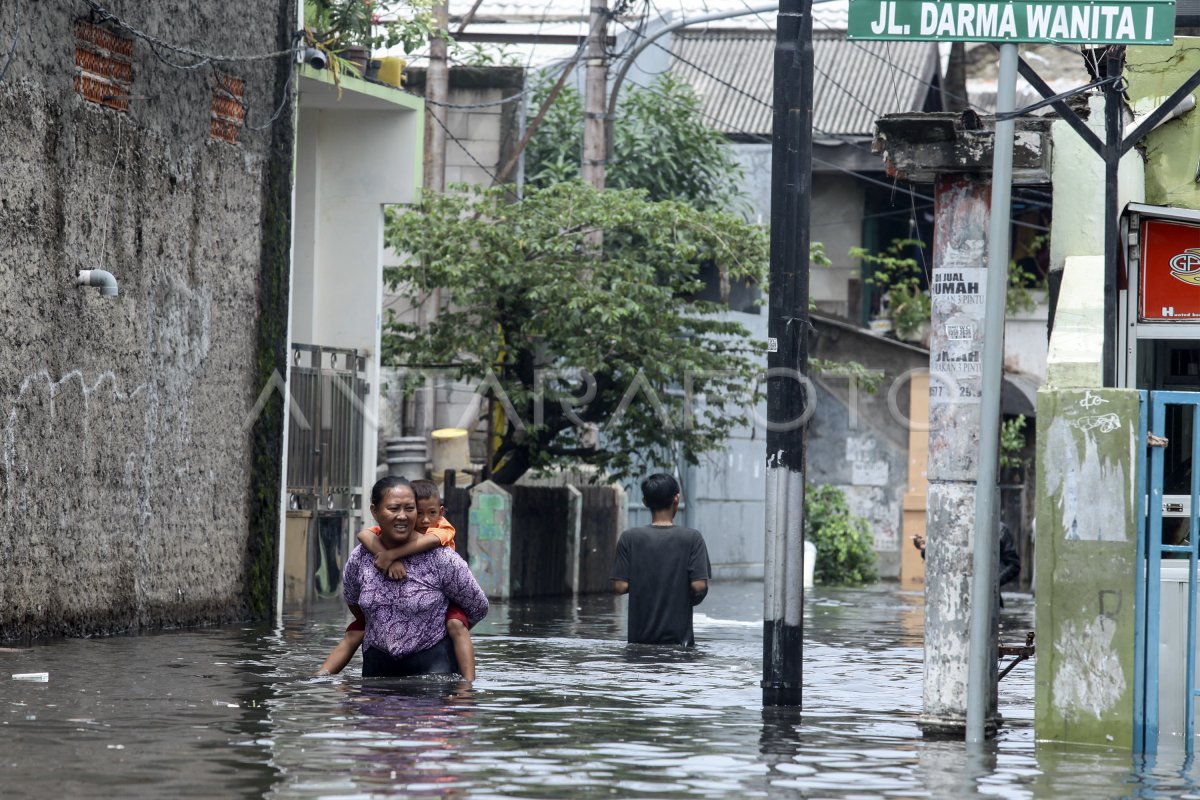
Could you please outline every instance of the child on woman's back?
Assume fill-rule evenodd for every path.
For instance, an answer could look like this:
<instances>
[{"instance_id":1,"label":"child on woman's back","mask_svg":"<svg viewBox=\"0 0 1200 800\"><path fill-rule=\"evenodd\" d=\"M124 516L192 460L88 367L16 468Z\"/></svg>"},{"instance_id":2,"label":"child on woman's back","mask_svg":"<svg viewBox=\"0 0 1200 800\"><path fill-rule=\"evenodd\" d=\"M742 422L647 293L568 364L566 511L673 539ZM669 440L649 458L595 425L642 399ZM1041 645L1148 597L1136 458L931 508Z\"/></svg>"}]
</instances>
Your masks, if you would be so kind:
<instances>
[{"instance_id":1,"label":"child on woman's back","mask_svg":"<svg viewBox=\"0 0 1200 800\"><path fill-rule=\"evenodd\" d=\"M408 575L401 559L442 546L454 548L455 529L444 517L437 486L431 480L414 480L411 485L416 499L416 517L414 529L418 536L414 542L386 551L379 539L380 528L377 526L365 529L357 534L357 539L375 558L375 566L394 580L404 580ZM469 681L475 680L475 659L466 616L456 605L450 605L446 617L446 625L463 678ZM365 632L365 621L357 619L349 625L343 638L326 659L318 674L337 674L344 668L361 645Z\"/></svg>"}]
</instances>

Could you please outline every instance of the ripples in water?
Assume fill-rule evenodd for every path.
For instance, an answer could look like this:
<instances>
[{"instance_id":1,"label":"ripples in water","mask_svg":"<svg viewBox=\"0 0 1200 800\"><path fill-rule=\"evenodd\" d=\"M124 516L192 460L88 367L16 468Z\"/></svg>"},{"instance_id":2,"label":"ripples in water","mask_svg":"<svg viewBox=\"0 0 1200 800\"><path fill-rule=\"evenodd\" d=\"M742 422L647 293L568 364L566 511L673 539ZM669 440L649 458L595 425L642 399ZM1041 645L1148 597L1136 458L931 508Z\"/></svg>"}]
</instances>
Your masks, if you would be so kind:
<instances>
[{"instance_id":1,"label":"ripples in water","mask_svg":"<svg viewBox=\"0 0 1200 800\"><path fill-rule=\"evenodd\" d=\"M282 629L240 626L93 640L73 640L0 652L6 672L50 671L49 684L0 681L0 797L543 798L871 797L1004 798L1197 797L1190 766L1164 759L1134 768L1127 753L1036 745L1032 733L1033 667L1024 663L1001 683L1000 702L1007 724L981 754L968 757L961 742L925 740L916 725L921 703L923 598L886 585L860 591L817 589L806 598L805 711L761 708L761 584L717 584L695 618L698 646L693 650L624 645L622 601L608 596L498 604L475 632L481 679L471 687L443 679L361 680L357 661L340 677L313 678L311 673L342 634L345 612L331 604L306 618L290 617ZM1013 596L1004 614L1004 641L1020 642L1033 623L1029 599Z\"/></svg>"}]
</instances>

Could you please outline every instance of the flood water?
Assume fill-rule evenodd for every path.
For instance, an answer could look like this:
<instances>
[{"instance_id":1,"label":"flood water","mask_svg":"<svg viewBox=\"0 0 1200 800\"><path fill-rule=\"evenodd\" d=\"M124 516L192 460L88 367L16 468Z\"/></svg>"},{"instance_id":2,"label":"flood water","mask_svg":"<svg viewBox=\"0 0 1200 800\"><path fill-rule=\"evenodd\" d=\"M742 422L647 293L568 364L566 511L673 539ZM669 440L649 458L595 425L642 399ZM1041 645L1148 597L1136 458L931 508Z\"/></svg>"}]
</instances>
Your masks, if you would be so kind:
<instances>
[{"instance_id":1,"label":"flood water","mask_svg":"<svg viewBox=\"0 0 1200 800\"><path fill-rule=\"evenodd\" d=\"M310 677L342 632L346 614L335 605L285 620L283 628L247 625L99 639L74 639L0 652L0 797L244 798L592 798L804 797L811 798L1003 797L1007 798L1200 797L1184 764L1165 759L1136 771L1127 752L1054 747L1033 742L1033 664L1021 664L1001 683L1000 702L1006 724L981 755L968 757L961 742L924 740L915 723L921 707L922 597L887 585L864 590L815 589L807 594L804 712L760 707L762 584L715 584L697 616L695 651L627 646L623 640L623 600L607 596L499 603L474 631L480 679L471 688L433 679L363 683L358 657L341 677ZM1016 645L1032 627L1031 600L1008 595L1002 640ZM50 672L46 684L9 680L9 673Z\"/></svg>"}]
</instances>

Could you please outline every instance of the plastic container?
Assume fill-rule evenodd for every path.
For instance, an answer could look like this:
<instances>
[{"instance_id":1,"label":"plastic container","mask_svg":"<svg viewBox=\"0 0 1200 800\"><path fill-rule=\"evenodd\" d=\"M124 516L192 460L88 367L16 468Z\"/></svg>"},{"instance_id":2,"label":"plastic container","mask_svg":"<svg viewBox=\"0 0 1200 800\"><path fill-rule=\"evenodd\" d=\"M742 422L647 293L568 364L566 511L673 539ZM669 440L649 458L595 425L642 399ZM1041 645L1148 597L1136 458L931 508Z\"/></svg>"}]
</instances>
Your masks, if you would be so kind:
<instances>
[{"instance_id":1,"label":"plastic container","mask_svg":"<svg viewBox=\"0 0 1200 800\"><path fill-rule=\"evenodd\" d=\"M804 544L803 567L803 588L812 588L814 585L814 578L815 564L817 557L817 548L811 541L805 540Z\"/></svg>"},{"instance_id":2,"label":"plastic container","mask_svg":"<svg viewBox=\"0 0 1200 800\"><path fill-rule=\"evenodd\" d=\"M472 470L468 434L468 430L460 428L444 428L435 430L431 434L432 449L431 453L432 471L436 474L452 469L461 472L466 472Z\"/></svg>"},{"instance_id":3,"label":"plastic container","mask_svg":"<svg viewBox=\"0 0 1200 800\"><path fill-rule=\"evenodd\" d=\"M403 71L407 63L405 59L400 57L387 57L379 59L380 63L377 79L382 82L389 84L397 88L401 88L403 83Z\"/></svg>"},{"instance_id":4,"label":"plastic container","mask_svg":"<svg viewBox=\"0 0 1200 800\"><path fill-rule=\"evenodd\" d=\"M49 672L34 672L32 673L16 673L12 674L12 679L20 681L41 682L48 682L49 678Z\"/></svg>"},{"instance_id":5,"label":"plastic container","mask_svg":"<svg viewBox=\"0 0 1200 800\"><path fill-rule=\"evenodd\" d=\"M388 466L388 471L390 475L400 476L410 480L420 479L426 476L427 447L424 436L415 437L399 437L386 440L384 447L384 456Z\"/></svg>"}]
</instances>

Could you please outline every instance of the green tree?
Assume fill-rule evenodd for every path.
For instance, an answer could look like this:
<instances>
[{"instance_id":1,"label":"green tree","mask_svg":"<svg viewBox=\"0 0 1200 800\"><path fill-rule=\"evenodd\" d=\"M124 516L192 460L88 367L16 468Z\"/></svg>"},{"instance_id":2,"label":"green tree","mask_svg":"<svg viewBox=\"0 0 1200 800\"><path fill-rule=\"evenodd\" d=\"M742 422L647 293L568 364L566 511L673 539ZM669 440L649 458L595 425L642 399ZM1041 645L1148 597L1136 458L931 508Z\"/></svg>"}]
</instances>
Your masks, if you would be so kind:
<instances>
[{"instance_id":1,"label":"green tree","mask_svg":"<svg viewBox=\"0 0 1200 800\"><path fill-rule=\"evenodd\" d=\"M665 73L657 77L648 87L628 86L622 93L618 114L613 125L613 153L606 170L605 185L613 189L645 189L650 200L680 200L702 208L727 208L737 197L735 186L741 171L727 149L725 136L704 124L699 99L690 86ZM578 91L568 87L561 92L526 149L526 185L541 188L579 177L582 148L583 103ZM539 106L549 89L545 87L534 93L534 106Z\"/></svg>"},{"instance_id":2,"label":"green tree","mask_svg":"<svg viewBox=\"0 0 1200 800\"><path fill-rule=\"evenodd\" d=\"M805 537L817 547L817 557L814 572L814 582L827 585L858 585L874 582L878 577L874 547L868 524L865 520L851 513L843 491L834 486L824 485L810 485L806 487L804 521Z\"/></svg>"},{"instance_id":3,"label":"green tree","mask_svg":"<svg viewBox=\"0 0 1200 800\"><path fill-rule=\"evenodd\" d=\"M387 269L384 280L395 290L418 304L440 287L444 309L425 327L389 321L385 335L385 359L396 365L452 364L457 379L495 380L511 413L497 432L492 465L495 480L511 483L529 469L562 464L591 464L616 477L630 476L648 464L672 461L678 450L690 464L723 442L755 396L762 349L739 324L722 317L723 304L697 300L702 265L711 265L734 280L762 280L769 252L764 231L734 215L674 201L651 201L643 190L594 190L575 181L527 191L518 202L503 188L425 197L419 205L389 210L386 244L410 257L408 266ZM690 402L703 394L704 413L691 414ZM596 252L593 233L603 232L602 250Z\"/></svg>"}]
</instances>

